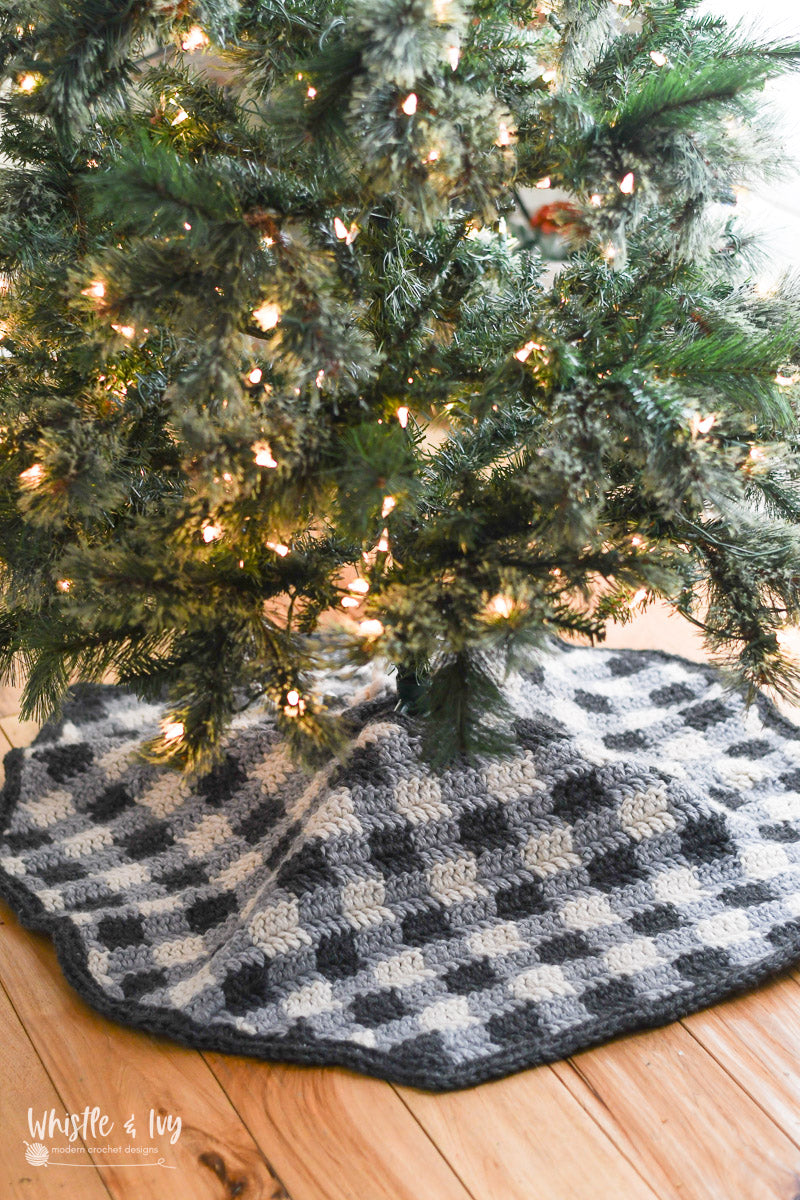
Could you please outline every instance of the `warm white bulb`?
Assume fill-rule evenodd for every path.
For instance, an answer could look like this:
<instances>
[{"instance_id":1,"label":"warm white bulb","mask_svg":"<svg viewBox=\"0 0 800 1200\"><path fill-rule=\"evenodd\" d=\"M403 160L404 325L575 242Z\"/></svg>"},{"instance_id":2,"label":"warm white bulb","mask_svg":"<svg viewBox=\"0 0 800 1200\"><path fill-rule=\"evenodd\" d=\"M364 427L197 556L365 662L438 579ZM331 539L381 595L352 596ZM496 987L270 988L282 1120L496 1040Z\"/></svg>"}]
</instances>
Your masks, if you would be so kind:
<instances>
[{"instance_id":1,"label":"warm white bulb","mask_svg":"<svg viewBox=\"0 0 800 1200\"><path fill-rule=\"evenodd\" d=\"M178 112L172 120L170 125L175 126L181 124L189 118L188 112L184 108L179 108Z\"/></svg>"},{"instance_id":2,"label":"warm white bulb","mask_svg":"<svg viewBox=\"0 0 800 1200\"><path fill-rule=\"evenodd\" d=\"M336 238L343 241L346 240L348 234L347 227L338 215L334 220L333 225Z\"/></svg>"},{"instance_id":3,"label":"warm white bulb","mask_svg":"<svg viewBox=\"0 0 800 1200\"><path fill-rule=\"evenodd\" d=\"M590 204L594 207L600 208L602 204L602 196L598 193L593 193L590 197Z\"/></svg>"},{"instance_id":4,"label":"warm white bulb","mask_svg":"<svg viewBox=\"0 0 800 1200\"><path fill-rule=\"evenodd\" d=\"M44 468L40 463L36 463L19 474L19 480L24 486L31 487L35 487L39 485L45 476Z\"/></svg>"},{"instance_id":5,"label":"warm white bulb","mask_svg":"<svg viewBox=\"0 0 800 1200\"><path fill-rule=\"evenodd\" d=\"M349 590L355 594L364 595L368 593L370 585L368 581L359 577L352 580L348 586Z\"/></svg>"},{"instance_id":6,"label":"warm white bulb","mask_svg":"<svg viewBox=\"0 0 800 1200\"><path fill-rule=\"evenodd\" d=\"M499 127L498 136L495 141L496 146L505 147L512 145L514 140L514 133L505 122L500 122Z\"/></svg>"},{"instance_id":7,"label":"warm white bulb","mask_svg":"<svg viewBox=\"0 0 800 1200\"><path fill-rule=\"evenodd\" d=\"M454 44L448 47L446 52L448 61L452 71L456 71L460 61L460 50L459 46Z\"/></svg>"},{"instance_id":8,"label":"warm white bulb","mask_svg":"<svg viewBox=\"0 0 800 1200\"><path fill-rule=\"evenodd\" d=\"M59 591L66 593L70 592L71 585L71 581L67 579L58 580L56 585Z\"/></svg>"},{"instance_id":9,"label":"warm white bulb","mask_svg":"<svg viewBox=\"0 0 800 1200\"><path fill-rule=\"evenodd\" d=\"M209 44L209 40L207 36L200 26L194 25L186 34L181 44L183 50L189 52L193 52Z\"/></svg>"},{"instance_id":10,"label":"warm white bulb","mask_svg":"<svg viewBox=\"0 0 800 1200\"><path fill-rule=\"evenodd\" d=\"M535 187L540 190L545 190L551 188L551 179L548 175L540 179L536 182Z\"/></svg>"},{"instance_id":11,"label":"warm white bulb","mask_svg":"<svg viewBox=\"0 0 800 1200\"><path fill-rule=\"evenodd\" d=\"M255 385L261 382L263 375L261 368L255 366L249 373L247 377L249 382Z\"/></svg>"},{"instance_id":12,"label":"warm white bulb","mask_svg":"<svg viewBox=\"0 0 800 1200\"><path fill-rule=\"evenodd\" d=\"M365 619L359 623L358 631L361 636L368 637L379 637L384 631L384 626L378 619Z\"/></svg>"},{"instance_id":13,"label":"warm white bulb","mask_svg":"<svg viewBox=\"0 0 800 1200\"><path fill-rule=\"evenodd\" d=\"M397 410L397 418L402 428L406 428L408 423L409 415L409 408L406 406L400 406Z\"/></svg>"},{"instance_id":14,"label":"warm white bulb","mask_svg":"<svg viewBox=\"0 0 800 1200\"><path fill-rule=\"evenodd\" d=\"M348 609L357 607L360 605L361 601L352 596L346 596L341 599L341 604L343 608Z\"/></svg>"},{"instance_id":15,"label":"warm white bulb","mask_svg":"<svg viewBox=\"0 0 800 1200\"><path fill-rule=\"evenodd\" d=\"M121 324L112 323L111 328L113 329L122 337L129 340L135 336L135 329L133 326Z\"/></svg>"},{"instance_id":16,"label":"warm white bulb","mask_svg":"<svg viewBox=\"0 0 800 1200\"><path fill-rule=\"evenodd\" d=\"M497 594L490 602L489 606L491 611L504 618L510 617L513 611L513 599L507 595Z\"/></svg>"},{"instance_id":17,"label":"warm white bulb","mask_svg":"<svg viewBox=\"0 0 800 1200\"><path fill-rule=\"evenodd\" d=\"M252 312L253 321L264 331L268 331L276 327L281 318L281 310L279 306L272 302L265 302Z\"/></svg>"},{"instance_id":18,"label":"warm white bulb","mask_svg":"<svg viewBox=\"0 0 800 1200\"><path fill-rule=\"evenodd\" d=\"M170 743L178 740L183 737L185 730L184 723L176 721L167 721L162 724L162 737L165 742Z\"/></svg>"},{"instance_id":19,"label":"warm white bulb","mask_svg":"<svg viewBox=\"0 0 800 1200\"><path fill-rule=\"evenodd\" d=\"M401 106L402 110L406 115L410 116L415 114L417 110L418 100L416 94L412 92L406 98Z\"/></svg>"},{"instance_id":20,"label":"warm white bulb","mask_svg":"<svg viewBox=\"0 0 800 1200\"><path fill-rule=\"evenodd\" d=\"M270 446L268 442L255 442L252 447L256 465L260 467L271 468L276 468L279 464L273 457Z\"/></svg>"},{"instance_id":21,"label":"warm white bulb","mask_svg":"<svg viewBox=\"0 0 800 1200\"><path fill-rule=\"evenodd\" d=\"M317 95L317 89L312 86L308 86L306 94L309 99L314 99Z\"/></svg>"},{"instance_id":22,"label":"warm white bulb","mask_svg":"<svg viewBox=\"0 0 800 1200\"><path fill-rule=\"evenodd\" d=\"M285 557L289 552L289 546L279 542L267 541L266 546L281 557Z\"/></svg>"},{"instance_id":23,"label":"warm white bulb","mask_svg":"<svg viewBox=\"0 0 800 1200\"><path fill-rule=\"evenodd\" d=\"M649 56L655 65L662 67L666 65L668 61L667 57L662 51L650 51Z\"/></svg>"},{"instance_id":24,"label":"warm white bulb","mask_svg":"<svg viewBox=\"0 0 800 1200\"><path fill-rule=\"evenodd\" d=\"M631 171L625 175L618 185L620 192L626 195L631 195L635 189L635 174Z\"/></svg>"},{"instance_id":25,"label":"warm white bulb","mask_svg":"<svg viewBox=\"0 0 800 1200\"><path fill-rule=\"evenodd\" d=\"M32 92L35 88L37 84L37 77L31 73L27 73L22 76L18 83L18 86L21 91L28 93Z\"/></svg>"},{"instance_id":26,"label":"warm white bulb","mask_svg":"<svg viewBox=\"0 0 800 1200\"><path fill-rule=\"evenodd\" d=\"M220 538L223 533L222 527L216 523L208 523L202 530L203 539L206 543L210 543Z\"/></svg>"},{"instance_id":27,"label":"warm white bulb","mask_svg":"<svg viewBox=\"0 0 800 1200\"><path fill-rule=\"evenodd\" d=\"M94 280L87 288L83 289L82 294L93 299L102 299L105 295L105 286L102 280Z\"/></svg>"},{"instance_id":28,"label":"warm white bulb","mask_svg":"<svg viewBox=\"0 0 800 1200\"><path fill-rule=\"evenodd\" d=\"M388 529L384 528L382 531L380 538L376 546L376 550L380 553L388 553L390 548L389 543L389 534Z\"/></svg>"},{"instance_id":29,"label":"warm white bulb","mask_svg":"<svg viewBox=\"0 0 800 1200\"><path fill-rule=\"evenodd\" d=\"M381 516L385 519L394 509L397 503L395 497L390 495L386 495L383 500L381 512Z\"/></svg>"},{"instance_id":30,"label":"warm white bulb","mask_svg":"<svg viewBox=\"0 0 800 1200\"><path fill-rule=\"evenodd\" d=\"M692 419L691 425L692 431L695 435L703 435L709 432L714 426L716 422L716 418L715 414L708 414L703 416L695 415Z\"/></svg>"},{"instance_id":31,"label":"warm white bulb","mask_svg":"<svg viewBox=\"0 0 800 1200\"><path fill-rule=\"evenodd\" d=\"M289 706L294 708L299 706L300 700L300 693L295 689L291 689L286 696L286 701Z\"/></svg>"}]
</instances>

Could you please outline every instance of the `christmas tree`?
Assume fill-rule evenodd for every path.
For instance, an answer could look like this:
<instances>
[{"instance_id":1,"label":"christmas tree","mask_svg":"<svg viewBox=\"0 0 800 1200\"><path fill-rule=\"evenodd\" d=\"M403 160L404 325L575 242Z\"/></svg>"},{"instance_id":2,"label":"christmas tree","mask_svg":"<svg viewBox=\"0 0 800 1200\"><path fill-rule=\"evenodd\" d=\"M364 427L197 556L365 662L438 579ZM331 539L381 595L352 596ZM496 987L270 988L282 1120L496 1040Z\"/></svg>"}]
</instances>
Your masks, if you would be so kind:
<instances>
[{"instance_id":1,"label":"christmas tree","mask_svg":"<svg viewBox=\"0 0 800 1200\"><path fill-rule=\"evenodd\" d=\"M703 627L711 653L744 686L797 695L798 675L781 644L781 628L800 614L800 474L794 366L800 356L800 289L789 280L768 295L754 284L756 248L732 219L737 187L785 169L761 97L765 80L800 64L800 45L769 43L699 12L696 0L296 0L25 0L1 4L2 124L0 415L0 666L6 678L24 675L26 715L53 712L73 680L117 679L145 697L169 697L156 757L192 767L207 764L234 712L265 702L295 746L332 745L338 733L314 673L327 664L381 657L396 665L402 695L425 723L429 747L445 756L495 744L502 712L502 665L516 663L558 634L601 638L605 625L660 596ZM517 189L553 187L570 195L570 254L556 276L510 224Z\"/></svg>"}]
</instances>

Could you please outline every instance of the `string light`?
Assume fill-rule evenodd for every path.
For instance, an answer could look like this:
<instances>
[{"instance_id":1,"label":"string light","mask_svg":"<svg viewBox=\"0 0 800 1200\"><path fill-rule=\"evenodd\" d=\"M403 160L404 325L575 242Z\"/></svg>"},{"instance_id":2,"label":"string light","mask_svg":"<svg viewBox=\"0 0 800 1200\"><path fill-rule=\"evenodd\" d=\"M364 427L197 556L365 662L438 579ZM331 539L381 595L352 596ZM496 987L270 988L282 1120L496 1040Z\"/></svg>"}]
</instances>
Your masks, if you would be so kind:
<instances>
[{"instance_id":1,"label":"string light","mask_svg":"<svg viewBox=\"0 0 800 1200\"><path fill-rule=\"evenodd\" d=\"M186 34L181 44L183 50L189 52L193 52L209 44L209 40L207 36L200 26L194 25Z\"/></svg>"},{"instance_id":2,"label":"string light","mask_svg":"<svg viewBox=\"0 0 800 1200\"><path fill-rule=\"evenodd\" d=\"M103 299L105 295L105 286L102 280L94 280L87 288L83 289L81 294L94 299Z\"/></svg>"},{"instance_id":3,"label":"string light","mask_svg":"<svg viewBox=\"0 0 800 1200\"><path fill-rule=\"evenodd\" d=\"M507 595L497 594L489 603L489 607L491 611L504 618L510 617L513 611L513 599Z\"/></svg>"},{"instance_id":4,"label":"string light","mask_svg":"<svg viewBox=\"0 0 800 1200\"><path fill-rule=\"evenodd\" d=\"M550 176L545 176L540 179L536 182L535 187L540 190L545 190L551 188L551 180Z\"/></svg>"},{"instance_id":5,"label":"string light","mask_svg":"<svg viewBox=\"0 0 800 1200\"><path fill-rule=\"evenodd\" d=\"M275 328L281 319L282 314L279 306L272 302L264 302L261 306L253 310L252 315L254 322L265 332Z\"/></svg>"},{"instance_id":6,"label":"string light","mask_svg":"<svg viewBox=\"0 0 800 1200\"><path fill-rule=\"evenodd\" d=\"M249 382L254 385L256 385L261 382L263 375L261 368L255 366L249 373L247 377Z\"/></svg>"},{"instance_id":7,"label":"string light","mask_svg":"<svg viewBox=\"0 0 800 1200\"><path fill-rule=\"evenodd\" d=\"M643 538L638 535L634 535L631 539L631 545L633 548L637 548L643 545Z\"/></svg>"},{"instance_id":8,"label":"string light","mask_svg":"<svg viewBox=\"0 0 800 1200\"><path fill-rule=\"evenodd\" d=\"M19 89L24 92L29 93L33 91L37 85L37 76L31 73L27 73L22 76L18 83Z\"/></svg>"},{"instance_id":9,"label":"string light","mask_svg":"<svg viewBox=\"0 0 800 1200\"><path fill-rule=\"evenodd\" d=\"M667 64L668 60L667 56L663 52L654 50L649 53L649 56L655 65L659 67L663 67Z\"/></svg>"},{"instance_id":10,"label":"string light","mask_svg":"<svg viewBox=\"0 0 800 1200\"><path fill-rule=\"evenodd\" d=\"M545 349L544 345L529 340L524 346L519 349L514 353L514 357L521 363L525 363L534 350L541 351Z\"/></svg>"},{"instance_id":11,"label":"string light","mask_svg":"<svg viewBox=\"0 0 800 1200\"><path fill-rule=\"evenodd\" d=\"M32 488L38 486L42 481L45 474L44 468L40 463L35 463L31 466L19 474L19 481L26 487Z\"/></svg>"},{"instance_id":12,"label":"string light","mask_svg":"<svg viewBox=\"0 0 800 1200\"><path fill-rule=\"evenodd\" d=\"M365 619L359 623L358 631L361 636L371 638L378 637L384 633L384 625L378 619Z\"/></svg>"},{"instance_id":13,"label":"string light","mask_svg":"<svg viewBox=\"0 0 800 1200\"><path fill-rule=\"evenodd\" d=\"M378 553L388 553L390 548L389 541L389 532L387 528L384 528L381 533L376 549Z\"/></svg>"},{"instance_id":14,"label":"string light","mask_svg":"<svg viewBox=\"0 0 800 1200\"><path fill-rule=\"evenodd\" d=\"M351 225L349 231L339 216L334 218L334 232L337 239L344 242L348 245L352 244L360 231L358 226L354 223Z\"/></svg>"},{"instance_id":15,"label":"string light","mask_svg":"<svg viewBox=\"0 0 800 1200\"><path fill-rule=\"evenodd\" d=\"M635 187L635 175L631 170L623 178L618 185L620 192L626 195L630 195L633 194Z\"/></svg>"},{"instance_id":16,"label":"string light","mask_svg":"<svg viewBox=\"0 0 800 1200\"><path fill-rule=\"evenodd\" d=\"M263 441L254 443L252 447L256 465L260 467L271 468L278 468L278 463L273 457L270 446L268 442Z\"/></svg>"},{"instance_id":17,"label":"string light","mask_svg":"<svg viewBox=\"0 0 800 1200\"><path fill-rule=\"evenodd\" d=\"M430 151L426 157L425 161L429 163L433 163L437 162L440 158L441 154L439 149L433 147Z\"/></svg>"},{"instance_id":18,"label":"string light","mask_svg":"<svg viewBox=\"0 0 800 1200\"><path fill-rule=\"evenodd\" d=\"M796 382L795 378L778 373L775 377L775 383L780 386L784 387L791 386Z\"/></svg>"},{"instance_id":19,"label":"string light","mask_svg":"<svg viewBox=\"0 0 800 1200\"><path fill-rule=\"evenodd\" d=\"M132 326L112 323L111 328L115 330L122 337L129 340L135 336L135 328Z\"/></svg>"},{"instance_id":20,"label":"string light","mask_svg":"<svg viewBox=\"0 0 800 1200\"><path fill-rule=\"evenodd\" d=\"M594 207L598 208L602 206L602 196L598 193L593 193L590 197L590 204Z\"/></svg>"},{"instance_id":21,"label":"string light","mask_svg":"<svg viewBox=\"0 0 800 1200\"><path fill-rule=\"evenodd\" d=\"M636 607L646 599L648 595L648 589L644 588L640 588L629 601L629 608L632 609Z\"/></svg>"},{"instance_id":22,"label":"string light","mask_svg":"<svg viewBox=\"0 0 800 1200\"><path fill-rule=\"evenodd\" d=\"M309 99L314 99L317 95L317 89L312 86L308 86L306 94Z\"/></svg>"},{"instance_id":23,"label":"string light","mask_svg":"<svg viewBox=\"0 0 800 1200\"><path fill-rule=\"evenodd\" d=\"M282 543L270 541L266 541L266 546L281 557L287 556L289 552L289 547Z\"/></svg>"},{"instance_id":24,"label":"string light","mask_svg":"<svg viewBox=\"0 0 800 1200\"><path fill-rule=\"evenodd\" d=\"M352 596L346 596L341 599L341 605L346 609L354 608L360 605L361 601Z\"/></svg>"},{"instance_id":25,"label":"string light","mask_svg":"<svg viewBox=\"0 0 800 1200\"><path fill-rule=\"evenodd\" d=\"M409 415L409 408L406 406L400 406L396 411L397 418L402 428L406 428L408 423Z\"/></svg>"},{"instance_id":26,"label":"string light","mask_svg":"<svg viewBox=\"0 0 800 1200\"><path fill-rule=\"evenodd\" d=\"M223 533L222 527L218 523L211 522L203 527L202 534L204 542L209 543L219 539Z\"/></svg>"},{"instance_id":27,"label":"string light","mask_svg":"<svg viewBox=\"0 0 800 1200\"><path fill-rule=\"evenodd\" d=\"M171 126L176 126L189 119L189 113L181 107L171 122Z\"/></svg>"},{"instance_id":28,"label":"string light","mask_svg":"<svg viewBox=\"0 0 800 1200\"><path fill-rule=\"evenodd\" d=\"M762 461L766 458L766 454L763 448L758 446L753 446L750 448L749 455L750 459L754 461Z\"/></svg>"},{"instance_id":29,"label":"string light","mask_svg":"<svg viewBox=\"0 0 800 1200\"><path fill-rule=\"evenodd\" d=\"M541 78L544 82L549 84L553 82L557 79L557 71L554 69L549 69L542 72Z\"/></svg>"},{"instance_id":30,"label":"string light","mask_svg":"<svg viewBox=\"0 0 800 1200\"><path fill-rule=\"evenodd\" d=\"M288 691L286 695L286 703L283 710L286 716L296 717L302 714L305 710L306 706L305 702L298 691L293 688Z\"/></svg>"},{"instance_id":31,"label":"string light","mask_svg":"<svg viewBox=\"0 0 800 1200\"><path fill-rule=\"evenodd\" d=\"M350 582L348 586L349 591L359 595L365 595L368 593L370 586L368 581L360 577L357 577Z\"/></svg>"},{"instance_id":32,"label":"string light","mask_svg":"<svg viewBox=\"0 0 800 1200\"><path fill-rule=\"evenodd\" d=\"M64 593L69 593L71 586L71 581L67 579L62 579L57 581L56 588L57 586L58 590Z\"/></svg>"},{"instance_id":33,"label":"string light","mask_svg":"<svg viewBox=\"0 0 800 1200\"><path fill-rule=\"evenodd\" d=\"M406 97L401 106L403 113L409 116L413 115L417 112L418 99L415 93L412 92Z\"/></svg>"},{"instance_id":34,"label":"string light","mask_svg":"<svg viewBox=\"0 0 800 1200\"><path fill-rule=\"evenodd\" d=\"M716 423L716 414L709 414L702 416L696 414L692 417L691 424L691 429L694 436L707 434L713 428Z\"/></svg>"},{"instance_id":35,"label":"string light","mask_svg":"<svg viewBox=\"0 0 800 1200\"><path fill-rule=\"evenodd\" d=\"M324 369L320 369L317 373L315 380L315 385L318 389L322 388L325 376L325 372Z\"/></svg>"},{"instance_id":36,"label":"string light","mask_svg":"<svg viewBox=\"0 0 800 1200\"><path fill-rule=\"evenodd\" d=\"M162 737L165 743L171 743L180 740L183 736L185 731L185 727L183 723L178 721L166 721L162 723Z\"/></svg>"},{"instance_id":37,"label":"string light","mask_svg":"<svg viewBox=\"0 0 800 1200\"><path fill-rule=\"evenodd\" d=\"M187 222L184 222L183 225L184 230L189 231L191 231L192 227L191 223Z\"/></svg>"},{"instance_id":38,"label":"string light","mask_svg":"<svg viewBox=\"0 0 800 1200\"><path fill-rule=\"evenodd\" d=\"M381 512L381 516L385 519L393 511L396 506L396 498L390 495L386 495L383 500Z\"/></svg>"},{"instance_id":39,"label":"string light","mask_svg":"<svg viewBox=\"0 0 800 1200\"><path fill-rule=\"evenodd\" d=\"M460 60L460 47L454 44L446 48L447 58L452 71L455 72L458 67Z\"/></svg>"},{"instance_id":40,"label":"string light","mask_svg":"<svg viewBox=\"0 0 800 1200\"><path fill-rule=\"evenodd\" d=\"M513 132L505 122L500 122L498 136L495 141L495 145L502 147L507 147L513 144L515 136Z\"/></svg>"}]
</instances>

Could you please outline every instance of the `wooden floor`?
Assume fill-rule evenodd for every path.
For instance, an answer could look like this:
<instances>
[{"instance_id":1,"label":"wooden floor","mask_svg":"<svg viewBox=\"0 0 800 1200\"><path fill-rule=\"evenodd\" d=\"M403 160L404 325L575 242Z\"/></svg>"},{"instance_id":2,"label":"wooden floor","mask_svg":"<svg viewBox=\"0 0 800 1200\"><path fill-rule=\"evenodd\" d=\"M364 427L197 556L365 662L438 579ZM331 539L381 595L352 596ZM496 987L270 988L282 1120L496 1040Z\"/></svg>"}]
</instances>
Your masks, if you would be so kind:
<instances>
[{"instance_id":1,"label":"wooden floor","mask_svg":"<svg viewBox=\"0 0 800 1200\"><path fill-rule=\"evenodd\" d=\"M8 909L1 908L0 923L0 1198L159 1200L519 1200L800 1200L800 973L787 976L752 994L654 1032L628 1037L560 1063L458 1093L437 1096L356 1076L346 1070L286 1067L212 1053L202 1054L115 1025L93 1013L65 984L47 938L23 930ZM116 1126L107 1138L77 1140L78 1150L44 1167L26 1163L27 1109L82 1112L87 1105L106 1112ZM128 1154L102 1154L102 1146L130 1144L122 1124L133 1114L140 1144L151 1142L145 1131L149 1111L182 1117L179 1140L155 1137L165 1165L147 1167ZM673 622L655 617L615 635L615 644L658 646L697 655L697 648ZM0 733L10 744L23 744L33 733L14 718L12 696L0 710Z\"/></svg>"}]
</instances>

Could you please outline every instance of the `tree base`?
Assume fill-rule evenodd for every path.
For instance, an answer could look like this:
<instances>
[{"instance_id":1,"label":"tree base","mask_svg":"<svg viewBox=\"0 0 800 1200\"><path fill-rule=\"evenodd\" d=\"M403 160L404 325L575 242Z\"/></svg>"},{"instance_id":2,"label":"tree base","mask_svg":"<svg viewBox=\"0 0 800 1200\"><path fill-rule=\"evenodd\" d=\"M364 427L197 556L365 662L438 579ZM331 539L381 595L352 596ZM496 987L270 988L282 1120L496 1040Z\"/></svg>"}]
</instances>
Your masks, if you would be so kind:
<instances>
[{"instance_id":1,"label":"tree base","mask_svg":"<svg viewBox=\"0 0 800 1200\"><path fill-rule=\"evenodd\" d=\"M32 748L7 755L0 887L23 920L52 934L66 976L87 1001L112 1018L197 1046L285 1061L338 1064L430 1090L463 1087L575 1052L612 1036L680 1017L800 961L800 731L764 700L747 713L710 669L657 653L557 648L538 671L509 679L506 696L516 714L516 749L505 758L433 772L419 756L419 727L387 696L351 710L358 731L347 763L333 761L311 778L291 764L271 721L249 717L233 728L222 764L194 784L135 757L135 745L157 727L158 711L112 689L81 688L59 726L45 728Z\"/></svg>"}]
</instances>

